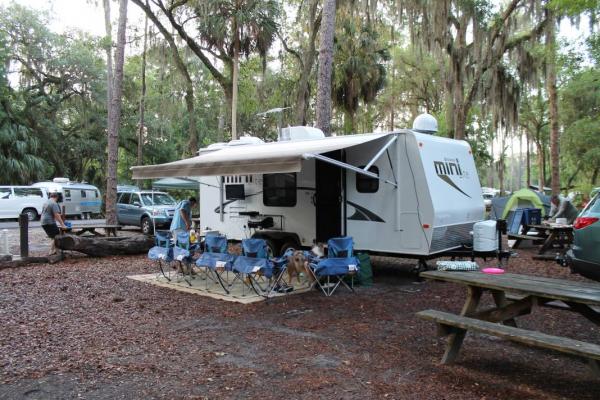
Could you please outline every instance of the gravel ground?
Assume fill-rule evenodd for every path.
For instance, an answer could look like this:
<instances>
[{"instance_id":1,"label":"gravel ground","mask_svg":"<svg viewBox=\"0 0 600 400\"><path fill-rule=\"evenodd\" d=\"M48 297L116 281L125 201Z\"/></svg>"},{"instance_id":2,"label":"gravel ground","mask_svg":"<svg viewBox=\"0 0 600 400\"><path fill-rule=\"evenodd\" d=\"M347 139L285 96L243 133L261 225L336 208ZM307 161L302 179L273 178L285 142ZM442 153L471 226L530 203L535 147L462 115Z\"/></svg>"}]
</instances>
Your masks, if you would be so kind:
<instances>
[{"instance_id":1,"label":"gravel ground","mask_svg":"<svg viewBox=\"0 0 600 400\"><path fill-rule=\"evenodd\" d=\"M434 325L416 318L414 313L429 308L458 312L464 300L464 289L451 283L417 283L409 272L414 263L409 261L389 263L378 260L374 287L358 289L356 294L340 291L329 299L316 291L259 304L243 305L224 302L128 280L125 276L155 271L144 256L96 259L74 258L55 265L38 265L0 271L0 398L19 399L117 399L121 398L294 399L320 398L349 399L598 399L600 383L591 379L584 364L580 360L478 334L468 335L456 365L440 366L445 340L436 338ZM523 327L600 343L599 329L577 314L545 309L519 320ZM532 261L531 250L522 250L511 262L508 271L580 280L552 262Z\"/></svg>"}]
</instances>

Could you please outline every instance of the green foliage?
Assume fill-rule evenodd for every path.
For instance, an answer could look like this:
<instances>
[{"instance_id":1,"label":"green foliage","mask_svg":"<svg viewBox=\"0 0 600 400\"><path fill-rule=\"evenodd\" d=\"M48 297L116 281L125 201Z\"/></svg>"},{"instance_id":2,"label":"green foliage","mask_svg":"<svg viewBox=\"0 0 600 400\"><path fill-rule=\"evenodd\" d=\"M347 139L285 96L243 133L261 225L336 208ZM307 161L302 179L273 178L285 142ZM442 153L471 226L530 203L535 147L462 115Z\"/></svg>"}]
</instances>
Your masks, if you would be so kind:
<instances>
[{"instance_id":1,"label":"green foliage","mask_svg":"<svg viewBox=\"0 0 600 400\"><path fill-rule=\"evenodd\" d=\"M333 94L335 103L345 111L348 117L344 127L345 133L354 132L354 116L358 109L360 100L365 104L374 102L378 93L383 89L386 83L386 70L384 64L389 58L389 53L386 47L379 43L379 34L368 24L362 25L360 20L349 17L341 21L341 27L335 36L335 44Z\"/></svg>"}]
</instances>

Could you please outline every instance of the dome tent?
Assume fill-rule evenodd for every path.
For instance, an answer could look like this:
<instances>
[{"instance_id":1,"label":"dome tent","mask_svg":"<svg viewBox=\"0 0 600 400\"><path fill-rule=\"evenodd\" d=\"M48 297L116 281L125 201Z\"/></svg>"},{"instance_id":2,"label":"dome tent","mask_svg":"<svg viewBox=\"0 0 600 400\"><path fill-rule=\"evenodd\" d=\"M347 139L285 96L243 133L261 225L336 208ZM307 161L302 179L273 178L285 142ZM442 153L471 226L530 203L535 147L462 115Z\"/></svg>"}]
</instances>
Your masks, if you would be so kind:
<instances>
[{"instance_id":1,"label":"dome tent","mask_svg":"<svg viewBox=\"0 0 600 400\"><path fill-rule=\"evenodd\" d=\"M489 217L491 219L506 219L513 210L517 208L536 208L541 209L542 216L547 214L549 212L550 204L550 197L548 196L532 190L523 188L515 192L510 196L499 197L492 199L492 205Z\"/></svg>"}]
</instances>

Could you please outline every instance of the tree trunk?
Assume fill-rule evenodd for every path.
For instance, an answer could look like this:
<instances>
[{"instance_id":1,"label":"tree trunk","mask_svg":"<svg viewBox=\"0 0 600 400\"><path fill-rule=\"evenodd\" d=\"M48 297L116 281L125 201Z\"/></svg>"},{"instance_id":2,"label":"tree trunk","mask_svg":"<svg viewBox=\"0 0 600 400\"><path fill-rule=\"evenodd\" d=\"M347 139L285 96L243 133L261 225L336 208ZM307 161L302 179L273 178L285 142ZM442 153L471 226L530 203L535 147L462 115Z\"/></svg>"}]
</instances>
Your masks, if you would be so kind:
<instances>
[{"instance_id":1,"label":"tree trunk","mask_svg":"<svg viewBox=\"0 0 600 400\"><path fill-rule=\"evenodd\" d=\"M336 0L324 0L322 14L321 32L319 54L319 66L317 88L317 101L316 105L317 127L321 129L329 137L331 133L332 97L331 96L332 84L331 86L334 46L335 19L336 17Z\"/></svg>"},{"instance_id":2,"label":"tree trunk","mask_svg":"<svg viewBox=\"0 0 600 400\"><path fill-rule=\"evenodd\" d=\"M595 185L597 182L598 177L600 170L600 168L596 167L594 170L590 183L593 185Z\"/></svg>"},{"instance_id":3,"label":"tree trunk","mask_svg":"<svg viewBox=\"0 0 600 400\"><path fill-rule=\"evenodd\" d=\"M539 187L538 190L540 193L544 193L545 179L545 155L543 147L541 141L536 141L537 150L538 154L538 183Z\"/></svg>"},{"instance_id":4,"label":"tree trunk","mask_svg":"<svg viewBox=\"0 0 600 400\"><path fill-rule=\"evenodd\" d=\"M236 141L238 132L237 129L237 105L238 97L239 53L240 49L239 34L236 20L234 17L234 34L233 57L232 80L231 112L231 139Z\"/></svg>"},{"instance_id":5,"label":"tree trunk","mask_svg":"<svg viewBox=\"0 0 600 400\"><path fill-rule=\"evenodd\" d=\"M119 238L88 237L71 235L60 235L55 238L56 247L63 250L68 250L77 251L95 257L119 255L130 255L147 253L154 245L154 240L151 236L141 235Z\"/></svg>"},{"instance_id":6,"label":"tree trunk","mask_svg":"<svg viewBox=\"0 0 600 400\"><path fill-rule=\"evenodd\" d=\"M117 174L118 152L119 143L118 134L120 119L122 99L122 89L124 58L124 52L126 37L127 0L120 0L119 7L119 17L117 39L117 44L115 58L115 66L112 98L109 115L108 138L107 186L106 191L106 224L113 225L117 223L116 203L117 187Z\"/></svg>"},{"instance_id":7,"label":"tree trunk","mask_svg":"<svg viewBox=\"0 0 600 400\"><path fill-rule=\"evenodd\" d=\"M148 28L148 18L146 15L144 27L144 35L142 59L141 72L141 92L139 106L139 123L138 132L137 155L137 165L143 165L143 149L145 126L145 107L146 85L146 54L147 50ZM138 187L139 185L141 188L142 180L138 180Z\"/></svg>"},{"instance_id":8,"label":"tree trunk","mask_svg":"<svg viewBox=\"0 0 600 400\"><path fill-rule=\"evenodd\" d=\"M107 63L107 110L108 114L107 121L107 128L110 120L110 115L112 100L113 79L112 50L112 32L110 12L110 0L103 0L105 27L108 44L106 49Z\"/></svg>"},{"instance_id":9,"label":"tree trunk","mask_svg":"<svg viewBox=\"0 0 600 400\"><path fill-rule=\"evenodd\" d=\"M528 131L526 129L525 133L526 137L526 186L528 189L531 185L531 161L530 144L530 140Z\"/></svg>"},{"instance_id":10,"label":"tree trunk","mask_svg":"<svg viewBox=\"0 0 600 400\"><path fill-rule=\"evenodd\" d=\"M556 48L555 29L556 23L554 13L550 8L546 9L548 22L546 28L546 49L547 53L546 68L546 81L548 97L550 126L551 184L552 194L560 194L559 150L559 134L558 105L556 81Z\"/></svg>"}]
</instances>

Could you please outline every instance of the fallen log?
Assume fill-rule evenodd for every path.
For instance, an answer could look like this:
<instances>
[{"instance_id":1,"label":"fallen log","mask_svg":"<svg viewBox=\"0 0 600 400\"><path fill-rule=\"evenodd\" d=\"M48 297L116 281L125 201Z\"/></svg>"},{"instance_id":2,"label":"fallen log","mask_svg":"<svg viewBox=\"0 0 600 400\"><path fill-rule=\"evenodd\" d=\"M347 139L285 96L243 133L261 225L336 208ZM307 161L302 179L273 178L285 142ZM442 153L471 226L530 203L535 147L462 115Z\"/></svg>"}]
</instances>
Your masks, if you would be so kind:
<instances>
[{"instance_id":1,"label":"fallen log","mask_svg":"<svg viewBox=\"0 0 600 400\"><path fill-rule=\"evenodd\" d=\"M54 255L34 257L29 257L7 260L0 260L0 269L11 268L15 268L25 266L36 263L40 263L44 264L46 263L50 264L54 264L64 259L63 254L58 254Z\"/></svg>"},{"instance_id":2,"label":"fallen log","mask_svg":"<svg viewBox=\"0 0 600 400\"><path fill-rule=\"evenodd\" d=\"M67 234L56 236L55 240L56 248L64 250L70 250L80 252L92 256L97 257L117 255L128 255L143 254L148 252L150 248L154 246L154 239L150 236L140 235L118 238L88 237L78 236Z\"/></svg>"}]
</instances>

